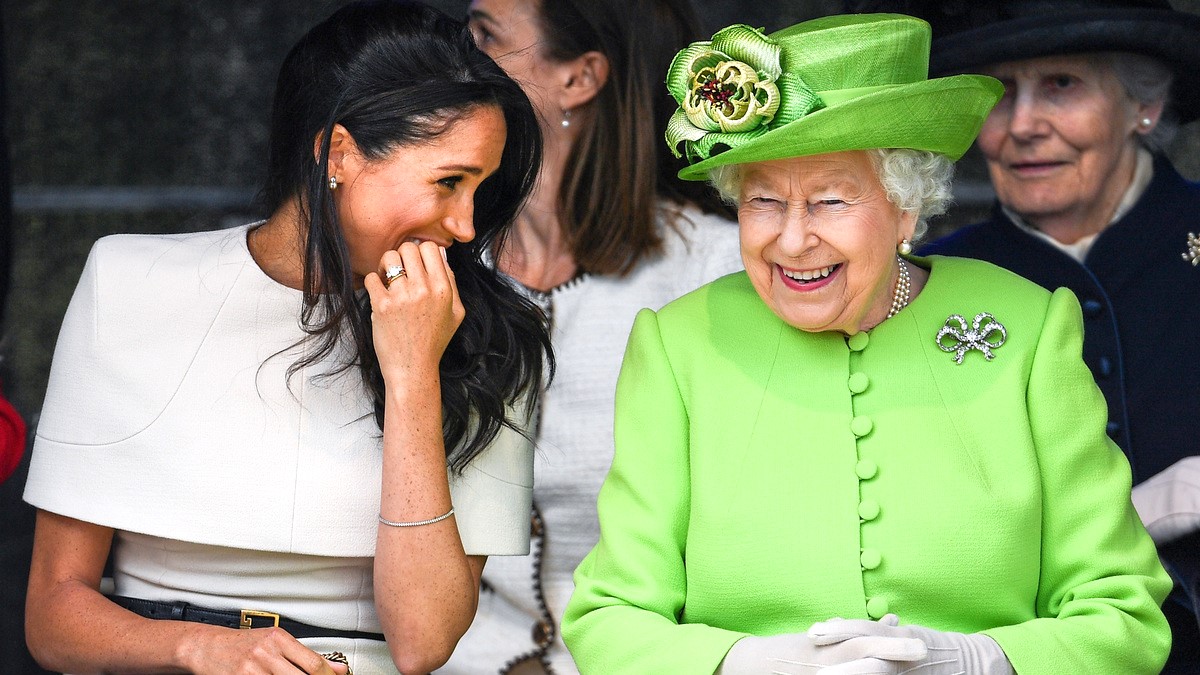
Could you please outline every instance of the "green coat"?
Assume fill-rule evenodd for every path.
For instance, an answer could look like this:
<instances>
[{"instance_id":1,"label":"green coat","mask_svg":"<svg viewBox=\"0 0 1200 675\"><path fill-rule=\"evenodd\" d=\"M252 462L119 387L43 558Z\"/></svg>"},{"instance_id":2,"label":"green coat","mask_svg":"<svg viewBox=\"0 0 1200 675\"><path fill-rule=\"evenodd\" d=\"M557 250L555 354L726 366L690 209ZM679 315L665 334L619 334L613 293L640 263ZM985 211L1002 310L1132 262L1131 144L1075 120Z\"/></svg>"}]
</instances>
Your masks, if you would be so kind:
<instances>
[{"instance_id":1,"label":"green coat","mask_svg":"<svg viewBox=\"0 0 1200 675\"><path fill-rule=\"evenodd\" d=\"M1081 357L1081 313L1075 297L1064 289L1053 293L984 262L938 257L916 262L932 266L928 284L907 308L872 330L848 340L835 333L806 334L783 323L763 304L744 273L723 278L635 321L618 386L613 466L599 496L601 540L576 571L576 590L564 616L563 635L583 673L711 673L740 636L800 632L829 617L877 618L890 611L903 623L961 632L985 631L999 643L1019 673L1157 673L1169 650L1170 631L1158 606L1172 585L1130 503L1130 469L1122 453L1105 435L1105 403ZM967 351L960 365L934 341L951 314L971 322L979 312L991 313L1008 334L989 361L980 350Z\"/></svg>"}]
</instances>

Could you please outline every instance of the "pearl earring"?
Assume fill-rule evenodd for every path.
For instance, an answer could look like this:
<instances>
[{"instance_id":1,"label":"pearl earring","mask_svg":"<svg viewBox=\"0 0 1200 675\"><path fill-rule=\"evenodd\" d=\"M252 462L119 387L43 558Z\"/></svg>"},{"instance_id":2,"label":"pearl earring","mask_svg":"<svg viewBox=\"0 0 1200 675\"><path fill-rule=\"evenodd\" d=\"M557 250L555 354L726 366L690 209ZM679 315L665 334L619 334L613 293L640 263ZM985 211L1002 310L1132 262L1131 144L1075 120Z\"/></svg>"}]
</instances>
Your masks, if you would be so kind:
<instances>
[{"instance_id":1,"label":"pearl earring","mask_svg":"<svg viewBox=\"0 0 1200 675\"><path fill-rule=\"evenodd\" d=\"M568 128L570 125L571 111L563 109L562 115L561 126L564 128Z\"/></svg>"},{"instance_id":2,"label":"pearl earring","mask_svg":"<svg viewBox=\"0 0 1200 675\"><path fill-rule=\"evenodd\" d=\"M1153 123L1153 119L1146 117L1141 120L1141 125L1146 128L1149 128Z\"/></svg>"},{"instance_id":3,"label":"pearl earring","mask_svg":"<svg viewBox=\"0 0 1200 675\"><path fill-rule=\"evenodd\" d=\"M330 176L329 182L329 186L330 190L336 190L338 186L338 181L336 176Z\"/></svg>"},{"instance_id":4,"label":"pearl earring","mask_svg":"<svg viewBox=\"0 0 1200 675\"><path fill-rule=\"evenodd\" d=\"M913 249L910 241L906 238L901 241L897 247L897 250L900 255L905 256L912 254Z\"/></svg>"}]
</instances>

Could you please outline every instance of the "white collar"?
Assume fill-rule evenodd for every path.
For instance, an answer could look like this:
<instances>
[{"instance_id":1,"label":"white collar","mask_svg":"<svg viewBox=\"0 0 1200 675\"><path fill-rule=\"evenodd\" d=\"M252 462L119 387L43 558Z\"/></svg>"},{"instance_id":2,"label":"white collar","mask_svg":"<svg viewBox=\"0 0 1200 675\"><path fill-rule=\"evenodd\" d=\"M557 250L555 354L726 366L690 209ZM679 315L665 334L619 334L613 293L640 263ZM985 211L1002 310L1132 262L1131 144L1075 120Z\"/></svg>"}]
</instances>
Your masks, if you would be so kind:
<instances>
[{"instance_id":1,"label":"white collar","mask_svg":"<svg viewBox=\"0 0 1200 675\"><path fill-rule=\"evenodd\" d=\"M1141 198L1153 177L1153 158L1150 152L1142 147L1137 150L1137 160L1132 180L1115 209L1106 226L1110 226L1126 215ZM1070 244L1063 243L1034 227L1009 207L1001 205L1001 210L1015 225L1029 233L1049 243L1069 256L1080 262L1085 259L1100 232L1083 237Z\"/></svg>"}]
</instances>

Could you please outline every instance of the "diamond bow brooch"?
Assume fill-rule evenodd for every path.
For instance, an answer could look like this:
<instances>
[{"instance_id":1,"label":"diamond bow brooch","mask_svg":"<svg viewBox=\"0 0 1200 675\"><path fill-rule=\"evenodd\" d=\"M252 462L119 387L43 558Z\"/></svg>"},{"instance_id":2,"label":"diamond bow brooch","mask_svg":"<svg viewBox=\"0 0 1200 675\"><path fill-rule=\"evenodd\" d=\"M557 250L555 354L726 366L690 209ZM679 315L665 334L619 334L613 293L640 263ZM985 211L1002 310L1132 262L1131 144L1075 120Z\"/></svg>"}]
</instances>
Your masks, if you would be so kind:
<instances>
[{"instance_id":1,"label":"diamond bow brooch","mask_svg":"<svg viewBox=\"0 0 1200 675\"><path fill-rule=\"evenodd\" d=\"M990 313L982 312L975 316L969 328L963 316L955 314L948 317L944 325L938 332L936 338L937 345L942 351L955 354L954 360L958 364L962 364L965 354L972 349L982 351L985 360L991 361L994 357L992 351L1005 343L1007 336L1006 329Z\"/></svg>"}]
</instances>

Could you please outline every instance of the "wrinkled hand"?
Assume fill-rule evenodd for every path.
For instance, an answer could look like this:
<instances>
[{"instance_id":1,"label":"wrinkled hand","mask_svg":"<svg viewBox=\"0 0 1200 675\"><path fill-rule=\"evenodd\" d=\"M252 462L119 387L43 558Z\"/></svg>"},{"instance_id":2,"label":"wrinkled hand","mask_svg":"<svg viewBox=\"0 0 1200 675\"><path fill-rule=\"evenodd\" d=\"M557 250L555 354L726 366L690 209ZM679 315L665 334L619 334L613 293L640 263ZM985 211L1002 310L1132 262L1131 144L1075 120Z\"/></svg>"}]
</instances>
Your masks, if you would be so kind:
<instances>
[{"instance_id":1,"label":"wrinkled hand","mask_svg":"<svg viewBox=\"0 0 1200 675\"><path fill-rule=\"evenodd\" d=\"M251 673L267 675L296 675L300 673L311 675L346 675L348 670L346 665L329 661L306 647L281 628L268 628L245 630L221 628L205 632L204 637L190 644L184 659L189 665L188 670L196 675L226 675L230 673Z\"/></svg>"},{"instance_id":2,"label":"wrinkled hand","mask_svg":"<svg viewBox=\"0 0 1200 675\"><path fill-rule=\"evenodd\" d=\"M1147 480L1133 487L1132 500L1136 510L1147 530L1156 544L1164 544L1196 531L1200 529L1200 456L1189 456L1184 458Z\"/></svg>"},{"instance_id":3,"label":"wrinkled hand","mask_svg":"<svg viewBox=\"0 0 1200 675\"><path fill-rule=\"evenodd\" d=\"M907 638L919 640L927 648L927 653L915 659L905 660L891 658L892 654L868 653L854 660L819 670L819 675L1015 675L1012 666L996 642L984 634L968 634L938 631L915 625L899 626L897 616L889 613L879 621L835 619L815 624L808 630L808 636L818 645L832 645L869 638Z\"/></svg>"},{"instance_id":4,"label":"wrinkled hand","mask_svg":"<svg viewBox=\"0 0 1200 675\"><path fill-rule=\"evenodd\" d=\"M850 636L827 645L819 645L809 635L798 633L765 637L749 636L736 642L725 657L715 675L813 675L827 666L851 662L870 656L879 659L908 663L925 657L927 650L920 640L904 637L876 636Z\"/></svg>"},{"instance_id":5,"label":"wrinkled hand","mask_svg":"<svg viewBox=\"0 0 1200 675\"><path fill-rule=\"evenodd\" d=\"M374 346L385 378L391 373L418 368L436 370L446 346L465 317L465 310L459 296L453 273L445 257L444 249L427 240L419 245L406 241L397 250L385 253L380 260L380 271L366 275L364 284L371 298ZM401 265L406 274L385 286L381 275L390 265Z\"/></svg>"}]
</instances>

